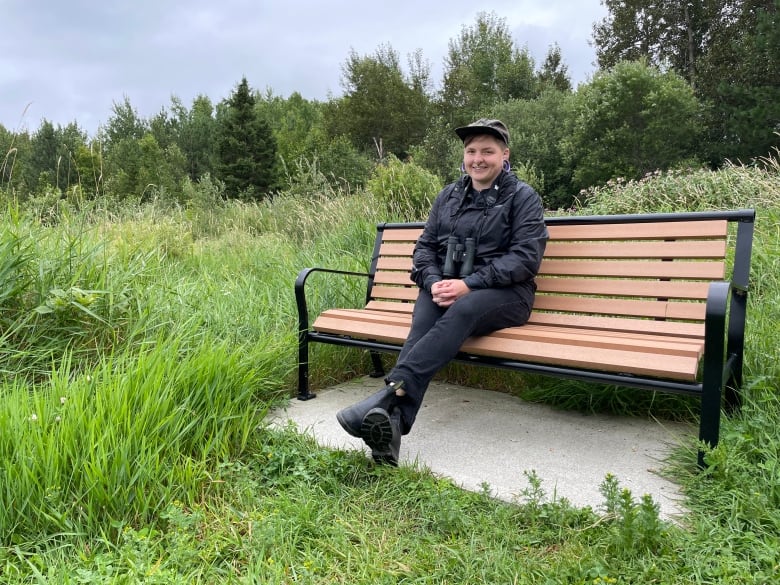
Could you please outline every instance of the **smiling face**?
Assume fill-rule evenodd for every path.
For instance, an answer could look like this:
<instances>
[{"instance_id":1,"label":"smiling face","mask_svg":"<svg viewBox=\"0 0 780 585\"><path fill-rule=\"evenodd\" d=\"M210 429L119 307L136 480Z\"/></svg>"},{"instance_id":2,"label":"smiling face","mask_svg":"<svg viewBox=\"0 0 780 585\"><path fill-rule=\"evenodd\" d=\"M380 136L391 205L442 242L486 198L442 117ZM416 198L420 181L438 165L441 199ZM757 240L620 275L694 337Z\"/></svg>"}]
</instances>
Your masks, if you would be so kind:
<instances>
[{"instance_id":1,"label":"smiling face","mask_svg":"<svg viewBox=\"0 0 780 585\"><path fill-rule=\"evenodd\" d=\"M464 142L464 165L466 173L471 177L474 188L480 190L489 188L502 170L504 161L509 159L509 150L505 144L491 135L477 135Z\"/></svg>"}]
</instances>

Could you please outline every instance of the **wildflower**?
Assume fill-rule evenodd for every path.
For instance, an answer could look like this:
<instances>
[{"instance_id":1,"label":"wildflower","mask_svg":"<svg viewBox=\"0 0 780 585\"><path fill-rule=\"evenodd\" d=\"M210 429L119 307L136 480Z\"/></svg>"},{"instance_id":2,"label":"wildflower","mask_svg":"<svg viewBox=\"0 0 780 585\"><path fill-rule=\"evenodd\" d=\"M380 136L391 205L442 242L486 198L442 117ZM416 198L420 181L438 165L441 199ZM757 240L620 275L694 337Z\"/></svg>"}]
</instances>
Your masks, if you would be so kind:
<instances>
[{"instance_id":1,"label":"wildflower","mask_svg":"<svg viewBox=\"0 0 780 585\"><path fill-rule=\"evenodd\" d=\"M61 417L58 415L56 416L55 417L55 422L59 422L61 421Z\"/></svg>"},{"instance_id":2,"label":"wildflower","mask_svg":"<svg viewBox=\"0 0 780 585\"><path fill-rule=\"evenodd\" d=\"M30 417L30 421L35 422L39 419L38 418L37 414L33 413L32 413Z\"/></svg>"},{"instance_id":3,"label":"wildflower","mask_svg":"<svg viewBox=\"0 0 780 585\"><path fill-rule=\"evenodd\" d=\"M66 402L67 398L65 396L61 396L60 399L61 406L62 404L63 406Z\"/></svg>"}]
</instances>

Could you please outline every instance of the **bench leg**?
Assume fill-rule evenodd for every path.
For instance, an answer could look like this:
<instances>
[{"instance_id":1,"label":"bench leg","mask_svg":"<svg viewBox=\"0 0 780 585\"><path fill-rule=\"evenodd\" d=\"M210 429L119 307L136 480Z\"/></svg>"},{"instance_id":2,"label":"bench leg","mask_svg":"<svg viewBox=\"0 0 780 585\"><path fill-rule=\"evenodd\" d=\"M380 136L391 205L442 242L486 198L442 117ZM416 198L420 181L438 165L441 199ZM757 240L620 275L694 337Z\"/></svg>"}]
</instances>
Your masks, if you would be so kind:
<instances>
[{"instance_id":1,"label":"bench leg","mask_svg":"<svg viewBox=\"0 0 780 585\"><path fill-rule=\"evenodd\" d=\"M315 398L316 394L309 392L309 362L308 339L306 330L299 333L298 362L298 392L297 396L298 400L306 401Z\"/></svg>"},{"instance_id":2,"label":"bench leg","mask_svg":"<svg viewBox=\"0 0 780 585\"><path fill-rule=\"evenodd\" d=\"M370 351L370 355L372 360L373 371L368 375L373 378L377 378L384 377L385 373L384 367L379 352L374 351Z\"/></svg>"}]
</instances>

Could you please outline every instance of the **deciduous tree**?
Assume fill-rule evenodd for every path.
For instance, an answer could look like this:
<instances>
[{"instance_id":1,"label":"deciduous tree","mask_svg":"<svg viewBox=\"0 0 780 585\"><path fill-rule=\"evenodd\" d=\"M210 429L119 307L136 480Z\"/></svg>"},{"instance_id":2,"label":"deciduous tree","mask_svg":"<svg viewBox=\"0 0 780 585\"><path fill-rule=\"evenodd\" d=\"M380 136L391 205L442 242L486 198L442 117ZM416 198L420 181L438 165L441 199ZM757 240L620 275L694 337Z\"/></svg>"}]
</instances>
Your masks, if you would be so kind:
<instances>
[{"instance_id":1,"label":"deciduous tree","mask_svg":"<svg viewBox=\"0 0 780 585\"><path fill-rule=\"evenodd\" d=\"M467 124L485 113L497 103L518 98L528 99L535 96L537 87L534 71L534 62L526 49L517 50L505 20L492 13L483 13L478 14L476 22L472 27L464 27L457 39L450 40L446 59L440 105L444 118L451 127Z\"/></svg>"},{"instance_id":2,"label":"deciduous tree","mask_svg":"<svg viewBox=\"0 0 780 585\"><path fill-rule=\"evenodd\" d=\"M601 184L612 178L637 179L652 171L665 169L694 157L702 130L700 105L691 88L682 77L673 72L661 72L655 67L640 61L633 62L623 61L608 71L598 73L590 83L579 87L575 100L570 129L565 143L566 149L574 168L574 187L581 188Z\"/></svg>"},{"instance_id":3,"label":"deciduous tree","mask_svg":"<svg viewBox=\"0 0 780 585\"><path fill-rule=\"evenodd\" d=\"M412 58L411 75L405 75L401 67L398 53L389 45L381 45L372 56L360 56L353 49L342 69L343 98L331 101L325 111L325 122L330 137L347 136L361 150L378 153L380 157L386 152L405 158L411 146L420 142L425 134L428 125L430 99L427 93L427 67L417 53L417 59Z\"/></svg>"}]
</instances>

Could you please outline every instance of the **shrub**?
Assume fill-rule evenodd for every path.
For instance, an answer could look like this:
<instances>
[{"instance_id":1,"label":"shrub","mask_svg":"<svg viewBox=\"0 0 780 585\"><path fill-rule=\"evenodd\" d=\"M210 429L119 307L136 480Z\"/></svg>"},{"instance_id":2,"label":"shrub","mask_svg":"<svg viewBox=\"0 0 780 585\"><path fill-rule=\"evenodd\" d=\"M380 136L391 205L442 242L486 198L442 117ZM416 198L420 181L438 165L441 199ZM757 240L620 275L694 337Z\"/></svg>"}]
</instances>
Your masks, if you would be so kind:
<instances>
[{"instance_id":1,"label":"shrub","mask_svg":"<svg viewBox=\"0 0 780 585\"><path fill-rule=\"evenodd\" d=\"M390 216L402 218L406 221L422 220L426 218L435 197L442 187L440 179L428 171L412 162L403 163L390 154L386 164L377 167L368 182L367 188L385 207Z\"/></svg>"}]
</instances>

